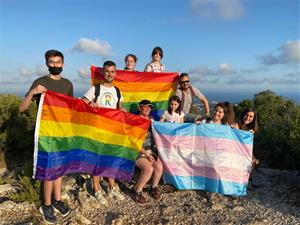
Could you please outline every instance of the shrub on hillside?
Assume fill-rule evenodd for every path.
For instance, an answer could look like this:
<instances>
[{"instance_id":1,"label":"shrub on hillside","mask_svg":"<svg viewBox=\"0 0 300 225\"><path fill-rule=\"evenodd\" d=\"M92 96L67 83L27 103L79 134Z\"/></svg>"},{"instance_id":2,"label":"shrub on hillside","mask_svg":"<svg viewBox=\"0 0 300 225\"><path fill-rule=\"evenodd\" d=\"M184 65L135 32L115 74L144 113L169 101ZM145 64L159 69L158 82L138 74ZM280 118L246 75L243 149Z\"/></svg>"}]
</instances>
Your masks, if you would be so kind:
<instances>
[{"instance_id":1,"label":"shrub on hillside","mask_svg":"<svg viewBox=\"0 0 300 225\"><path fill-rule=\"evenodd\" d=\"M300 106L291 100L287 100L280 96L276 96L274 92L268 90L256 94L252 100L247 99L239 103L236 110L237 118L240 116L242 111L247 107L254 108L258 114L259 122L259 132L255 135L254 148L255 155L259 158L264 160L272 167L284 169L300 169Z\"/></svg>"},{"instance_id":2,"label":"shrub on hillside","mask_svg":"<svg viewBox=\"0 0 300 225\"><path fill-rule=\"evenodd\" d=\"M33 103L28 110L23 113L19 113L18 109L21 99L14 95L8 95L4 94L0 96L0 103L1 101L0 110L0 153L4 154L7 165L9 169L13 169L19 164L24 164L24 160L31 159L33 154L33 139L35 122L36 114L36 107Z\"/></svg>"}]
</instances>

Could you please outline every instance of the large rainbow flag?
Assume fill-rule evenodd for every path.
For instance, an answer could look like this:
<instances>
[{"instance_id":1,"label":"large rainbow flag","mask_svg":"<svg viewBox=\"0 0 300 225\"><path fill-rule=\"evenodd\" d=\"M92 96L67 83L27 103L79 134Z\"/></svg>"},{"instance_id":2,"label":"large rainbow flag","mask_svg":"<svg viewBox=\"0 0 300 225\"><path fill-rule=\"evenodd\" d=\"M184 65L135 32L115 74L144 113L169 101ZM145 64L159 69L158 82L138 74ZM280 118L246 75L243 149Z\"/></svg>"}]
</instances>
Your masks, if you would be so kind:
<instances>
[{"instance_id":1,"label":"large rainbow flag","mask_svg":"<svg viewBox=\"0 0 300 225\"><path fill-rule=\"evenodd\" d=\"M140 150L150 124L150 122L138 116L118 110L102 108L92 108L80 99L72 98L55 92L47 91L41 98L39 106L35 134L34 166L33 177L42 180L53 180L65 174L76 172L80 172L114 178L122 180L131 180L135 165L135 161Z\"/></svg>"},{"instance_id":2,"label":"large rainbow flag","mask_svg":"<svg viewBox=\"0 0 300 225\"><path fill-rule=\"evenodd\" d=\"M153 114L157 120L162 113L162 112L168 108L168 102L169 98L173 95L176 89L178 73L176 72L161 73L149 72L136 72L120 70L117 70L116 78L113 82L113 85L118 87L121 91L124 100L123 105L127 110L134 113L137 109L138 104L141 100L146 99L150 100L154 106ZM91 86L102 82L103 78L102 73L102 68L100 67L91 66Z\"/></svg>"},{"instance_id":3,"label":"large rainbow flag","mask_svg":"<svg viewBox=\"0 0 300 225\"><path fill-rule=\"evenodd\" d=\"M153 129L154 137L164 168L164 179L165 183L173 184L178 189L194 189L220 193L226 195L246 195L247 186L251 167L253 142L253 134L249 132L233 129L225 125L203 124L199 125L184 123L184 124L153 122Z\"/></svg>"}]
</instances>

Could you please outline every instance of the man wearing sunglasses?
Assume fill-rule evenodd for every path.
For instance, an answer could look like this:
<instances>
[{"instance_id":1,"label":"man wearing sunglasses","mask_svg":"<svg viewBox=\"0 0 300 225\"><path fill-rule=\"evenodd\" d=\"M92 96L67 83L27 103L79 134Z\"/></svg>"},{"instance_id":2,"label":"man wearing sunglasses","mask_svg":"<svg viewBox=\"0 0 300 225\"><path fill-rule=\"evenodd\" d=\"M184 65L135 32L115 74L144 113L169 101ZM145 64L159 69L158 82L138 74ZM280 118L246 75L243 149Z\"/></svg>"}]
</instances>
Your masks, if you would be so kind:
<instances>
[{"instance_id":1,"label":"man wearing sunglasses","mask_svg":"<svg viewBox=\"0 0 300 225\"><path fill-rule=\"evenodd\" d=\"M208 115L210 113L208 101L206 97L201 93L199 89L191 85L190 86L190 82L189 75L186 73L181 73L179 77L178 78L179 86L175 93L181 100L182 109L185 115L185 122L193 122L201 117L202 116L190 113L192 107L193 101L193 97L195 97L199 99L203 104L205 108L205 114Z\"/></svg>"}]
</instances>

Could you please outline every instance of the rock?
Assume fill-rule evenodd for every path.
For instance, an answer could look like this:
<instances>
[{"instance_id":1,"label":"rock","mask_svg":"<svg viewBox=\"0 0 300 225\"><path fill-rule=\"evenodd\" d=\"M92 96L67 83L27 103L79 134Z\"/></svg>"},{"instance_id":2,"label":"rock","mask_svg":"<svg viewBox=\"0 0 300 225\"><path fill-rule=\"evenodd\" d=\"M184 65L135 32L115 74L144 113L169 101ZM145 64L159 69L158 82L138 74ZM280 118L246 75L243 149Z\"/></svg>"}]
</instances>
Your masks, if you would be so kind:
<instances>
[{"instance_id":1,"label":"rock","mask_svg":"<svg viewBox=\"0 0 300 225\"><path fill-rule=\"evenodd\" d=\"M8 173L7 168L3 167L1 168L0 169L0 177L2 177L6 175Z\"/></svg>"},{"instance_id":2,"label":"rock","mask_svg":"<svg viewBox=\"0 0 300 225\"><path fill-rule=\"evenodd\" d=\"M81 214L80 213L76 213L76 220L77 224L86 224L87 225L92 224L92 222Z\"/></svg>"},{"instance_id":3,"label":"rock","mask_svg":"<svg viewBox=\"0 0 300 225\"><path fill-rule=\"evenodd\" d=\"M246 210L241 206L235 206L232 210L238 212Z\"/></svg>"},{"instance_id":4,"label":"rock","mask_svg":"<svg viewBox=\"0 0 300 225\"><path fill-rule=\"evenodd\" d=\"M8 194L11 193L15 193L19 191L20 189L19 187L11 184L3 184L5 185L0 185L0 197L4 197Z\"/></svg>"},{"instance_id":5,"label":"rock","mask_svg":"<svg viewBox=\"0 0 300 225\"><path fill-rule=\"evenodd\" d=\"M221 210L224 208L224 205L217 203L218 204L213 204L211 207L211 209L216 211Z\"/></svg>"},{"instance_id":6,"label":"rock","mask_svg":"<svg viewBox=\"0 0 300 225\"><path fill-rule=\"evenodd\" d=\"M70 205L71 204L71 200L70 196L66 193L62 193L61 198L63 202L67 203L67 205Z\"/></svg>"},{"instance_id":7,"label":"rock","mask_svg":"<svg viewBox=\"0 0 300 225\"><path fill-rule=\"evenodd\" d=\"M7 223L5 224L10 224L10 222L11 220L16 221L24 220L26 216L29 217L36 208L34 204L31 204L27 202L19 203L20 204L15 203L12 201L6 201L1 204L0 205L0 215L1 221L5 221Z\"/></svg>"},{"instance_id":8,"label":"rock","mask_svg":"<svg viewBox=\"0 0 300 225\"><path fill-rule=\"evenodd\" d=\"M87 194L87 192L79 192L79 199L82 210L86 212L90 210L97 209L101 207L100 203L99 203L95 197Z\"/></svg>"},{"instance_id":9,"label":"rock","mask_svg":"<svg viewBox=\"0 0 300 225\"><path fill-rule=\"evenodd\" d=\"M69 175L70 176L65 176L63 177L62 186L62 191L64 192L68 192L76 187L76 180L73 176Z\"/></svg>"}]
</instances>

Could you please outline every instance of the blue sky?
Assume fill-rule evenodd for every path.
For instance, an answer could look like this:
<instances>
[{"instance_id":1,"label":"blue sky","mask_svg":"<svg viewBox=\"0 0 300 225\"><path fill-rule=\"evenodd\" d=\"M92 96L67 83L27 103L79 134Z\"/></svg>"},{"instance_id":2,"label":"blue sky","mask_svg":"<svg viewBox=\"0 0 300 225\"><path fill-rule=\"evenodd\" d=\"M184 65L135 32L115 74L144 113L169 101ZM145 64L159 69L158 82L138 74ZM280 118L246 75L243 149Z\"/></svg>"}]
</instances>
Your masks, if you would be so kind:
<instances>
[{"instance_id":1,"label":"blue sky","mask_svg":"<svg viewBox=\"0 0 300 225\"><path fill-rule=\"evenodd\" d=\"M44 52L49 49L59 49L65 54L65 65L63 74L74 83L75 93L81 93L89 88L89 68L91 64L101 66L106 59L110 59L116 62L118 69L124 68L124 56L129 53L134 53L139 57L137 69L141 71L150 60L151 50L156 46L161 46L165 52L163 61L168 71L188 72L193 82L203 93L210 92L240 92L256 93L263 90L270 89L279 94L300 91L300 79L299 0L150 0L107 0L103 1L89 0L36 0L0 0L0 93L24 93L30 86L31 82L39 76L47 74L47 70L44 63Z\"/></svg>"}]
</instances>

